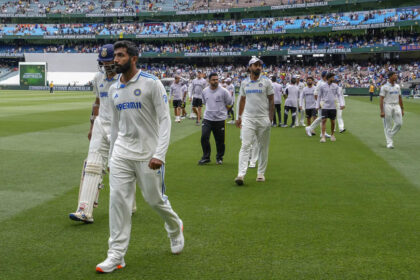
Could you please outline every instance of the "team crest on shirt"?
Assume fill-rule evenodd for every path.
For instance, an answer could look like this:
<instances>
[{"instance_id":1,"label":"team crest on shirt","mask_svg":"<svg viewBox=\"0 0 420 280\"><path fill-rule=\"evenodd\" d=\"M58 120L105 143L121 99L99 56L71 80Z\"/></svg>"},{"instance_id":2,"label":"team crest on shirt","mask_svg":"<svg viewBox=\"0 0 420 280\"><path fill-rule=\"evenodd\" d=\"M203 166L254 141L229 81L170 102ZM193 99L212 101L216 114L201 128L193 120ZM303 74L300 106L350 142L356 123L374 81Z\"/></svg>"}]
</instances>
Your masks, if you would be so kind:
<instances>
[{"instance_id":1,"label":"team crest on shirt","mask_svg":"<svg viewBox=\"0 0 420 280\"><path fill-rule=\"evenodd\" d=\"M105 48L103 48L101 52L101 56L104 57L108 56L107 55L107 49Z\"/></svg>"},{"instance_id":2,"label":"team crest on shirt","mask_svg":"<svg viewBox=\"0 0 420 280\"><path fill-rule=\"evenodd\" d=\"M134 92L135 97L136 96L140 96L141 94L141 90L140 89L136 89Z\"/></svg>"}]
</instances>

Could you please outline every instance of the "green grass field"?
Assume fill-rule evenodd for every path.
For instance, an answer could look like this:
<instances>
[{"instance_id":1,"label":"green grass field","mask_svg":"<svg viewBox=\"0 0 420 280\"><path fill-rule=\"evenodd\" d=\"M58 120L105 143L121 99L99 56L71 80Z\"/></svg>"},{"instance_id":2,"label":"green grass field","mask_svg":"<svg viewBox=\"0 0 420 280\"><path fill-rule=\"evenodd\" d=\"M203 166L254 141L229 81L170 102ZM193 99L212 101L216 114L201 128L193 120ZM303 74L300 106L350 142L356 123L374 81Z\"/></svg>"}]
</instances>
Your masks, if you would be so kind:
<instances>
[{"instance_id":1,"label":"green grass field","mask_svg":"<svg viewBox=\"0 0 420 280\"><path fill-rule=\"evenodd\" d=\"M347 132L337 135L337 142L321 144L318 136L310 138L305 136L303 128L272 128L269 163L265 183L256 183L256 170L249 170L242 188L234 184L240 147L239 130L232 125L227 126L226 153L223 166L215 165L214 152L209 166L198 166L197 161L201 158L200 129L190 119L172 126L171 144L167 156L166 175L167 193L175 210L184 221L186 243L184 251L180 256L172 256L162 221L146 204L137 191L137 212L133 218L131 241L126 258L126 268L108 275L95 274L95 265L105 259L107 248L109 187L101 192L100 205L94 212L95 223L90 225L75 223L67 215L76 209L82 160L87 156L90 106L93 100L92 93L58 92L54 95L37 92L0 91L0 197L0 279L299 279L420 279L420 185L418 160L420 156L420 100L405 100L406 113L402 129L395 139L396 149L387 151L377 101L370 103L367 97L349 97L344 115Z\"/></svg>"}]
</instances>

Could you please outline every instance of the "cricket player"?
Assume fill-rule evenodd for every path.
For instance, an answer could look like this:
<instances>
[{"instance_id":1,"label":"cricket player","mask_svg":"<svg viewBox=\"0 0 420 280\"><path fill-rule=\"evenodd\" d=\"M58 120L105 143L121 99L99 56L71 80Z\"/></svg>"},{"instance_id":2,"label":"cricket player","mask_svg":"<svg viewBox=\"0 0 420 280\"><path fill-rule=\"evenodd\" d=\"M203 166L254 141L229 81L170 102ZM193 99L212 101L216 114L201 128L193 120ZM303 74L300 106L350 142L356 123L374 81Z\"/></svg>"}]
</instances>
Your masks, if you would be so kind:
<instances>
[{"instance_id":1,"label":"cricket player","mask_svg":"<svg viewBox=\"0 0 420 280\"><path fill-rule=\"evenodd\" d=\"M340 104L339 100L336 100L337 119L337 122L339 133L344 133L346 130L344 126L343 114L343 110L340 109ZM342 98L341 103L342 104L345 106L345 101L344 96L343 89L340 83L339 76L336 76L335 78L335 82L339 87L339 96Z\"/></svg>"},{"instance_id":2,"label":"cricket player","mask_svg":"<svg viewBox=\"0 0 420 280\"><path fill-rule=\"evenodd\" d=\"M312 122L310 127L306 127L305 130L306 134L311 137L311 136L315 135L314 132L317 127L322 123L322 118L321 111L319 108L318 113L318 117ZM316 100L317 98L318 100L318 95L319 89L322 85L326 83L326 75L329 74L325 71L324 70L321 74L321 80L319 80L315 88L314 95ZM325 133L325 137L329 138L330 136L329 134ZM322 133L320 135L322 138Z\"/></svg>"},{"instance_id":3,"label":"cricket player","mask_svg":"<svg viewBox=\"0 0 420 280\"><path fill-rule=\"evenodd\" d=\"M321 112L322 118L322 124L321 128L322 130L320 142L322 143L326 142L325 131L326 133L326 122L329 118L331 122L331 135L330 139L333 143L336 139L334 135L335 129L335 121L337 112L335 103L337 99L340 104L340 108L342 111L345 107L342 102L343 98L340 95L339 86L334 82L334 74L329 72L326 76L327 82L321 85L319 92L316 107L318 111L321 107L321 100L323 103Z\"/></svg>"},{"instance_id":4,"label":"cricket player","mask_svg":"<svg viewBox=\"0 0 420 280\"><path fill-rule=\"evenodd\" d=\"M197 164L202 165L210 162L210 158L211 148L209 140L211 132L213 132L216 144L217 151L216 158L216 164L221 165L223 162L223 158L225 151L225 121L227 118L227 113L233 104L231 94L227 89L219 85L218 80L218 73L211 73L209 76L209 80L210 86L205 88L203 91L203 102L206 106L203 118L201 142L203 153L203 155Z\"/></svg>"},{"instance_id":5,"label":"cricket player","mask_svg":"<svg viewBox=\"0 0 420 280\"><path fill-rule=\"evenodd\" d=\"M92 114L90 118L91 124L88 136L90 142L88 156L85 161L82 173L82 178L80 186L78 204L76 212L69 214L69 218L76 221L81 221L87 223L93 223L93 208L97 206L96 202L99 194L99 190L103 187L102 183L107 165L109 151L111 119L111 111L109 93L110 86L116 81L118 76L115 71L113 58L114 52L112 43L102 46L99 52L98 61L104 71L101 71L96 74L93 81L93 89L96 99L92 107Z\"/></svg>"},{"instance_id":6,"label":"cricket player","mask_svg":"<svg viewBox=\"0 0 420 280\"><path fill-rule=\"evenodd\" d=\"M389 72L388 77L389 81L381 87L380 94L380 115L382 119L383 117L384 130L386 141L386 146L389 150L394 148L393 139L396 134L400 129L403 122L402 118L404 115L404 110L400 86L396 82L398 78L397 74L394 72Z\"/></svg>"},{"instance_id":7,"label":"cricket player","mask_svg":"<svg viewBox=\"0 0 420 280\"><path fill-rule=\"evenodd\" d=\"M314 77L307 77L307 86L302 90L302 94L300 95L299 106L302 111L304 107L307 121L307 126L310 126L317 116L316 104L316 100L314 94L315 88L313 85L314 81ZM314 132L310 132L313 133L314 135Z\"/></svg>"},{"instance_id":8,"label":"cricket player","mask_svg":"<svg viewBox=\"0 0 420 280\"><path fill-rule=\"evenodd\" d=\"M204 89L207 85L207 81L204 78L204 74L203 74L200 69L197 74L197 76L192 82L192 92L193 98L192 103L193 111L197 116L196 125L200 125L201 118L202 104L202 93Z\"/></svg>"},{"instance_id":9,"label":"cricket player","mask_svg":"<svg viewBox=\"0 0 420 280\"><path fill-rule=\"evenodd\" d=\"M301 126L305 127L304 121L305 115L305 105L304 103L301 109L299 106L297 114L297 119L296 126ZM296 78L300 80L297 83L297 85L299 89L299 99L302 94L303 90L305 87L306 86L302 77L301 79L300 76L296 76L298 77Z\"/></svg>"},{"instance_id":10,"label":"cricket player","mask_svg":"<svg viewBox=\"0 0 420 280\"><path fill-rule=\"evenodd\" d=\"M138 183L146 202L163 218L173 254L180 254L184 247L183 224L181 220L172 208L165 191L164 175L165 171L164 162L170 139L171 122L168 104L168 97L162 83L154 76L137 69L138 51L137 47L134 43L127 41L119 41L114 44L114 59L117 73L121 73L119 79L110 88L112 115L110 153L110 197L109 218L110 236L108 244L109 248L106 260L96 266L96 272L107 273L125 267L124 257L127 251L130 238L131 226L131 205L134 198L134 181Z\"/></svg>"},{"instance_id":11,"label":"cricket player","mask_svg":"<svg viewBox=\"0 0 420 280\"><path fill-rule=\"evenodd\" d=\"M174 108L175 122L181 123L181 114L182 100L184 100L186 96L187 92L187 86L181 83L179 75L175 75L175 79L170 88L170 94L172 98L173 108Z\"/></svg>"},{"instance_id":12,"label":"cricket player","mask_svg":"<svg viewBox=\"0 0 420 280\"><path fill-rule=\"evenodd\" d=\"M282 89L282 85L281 85L277 82L277 78L276 76L272 76L271 81L272 79L272 85L274 93L274 102L275 110L273 118L273 122L272 124L273 126L277 126L277 123L276 114L277 112L278 120L278 125L280 128L281 124L281 113L282 95L283 97Z\"/></svg>"},{"instance_id":13,"label":"cricket player","mask_svg":"<svg viewBox=\"0 0 420 280\"><path fill-rule=\"evenodd\" d=\"M258 183L265 181L265 173L268 161L268 155L270 136L270 132L274 111L274 94L272 84L270 80L261 74L263 62L260 58L253 56L248 63L248 69L251 75L241 83L240 92L239 114L236 123L237 127L242 128L241 135L242 144L239 154L238 174L235 179L236 185L243 185L248 166L250 151L251 146L255 137L257 137L257 145L259 149L257 179Z\"/></svg>"},{"instance_id":14,"label":"cricket player","mask_svg":"<svg viewBox=\"0 0 420 280\"><path fill-rule=\"evenodd\" d=\"M298 104L299 89L297 85L296 84L297 81L295 77L292 77L291 82L291 84L286 88L285 93L287 97L285 101L284 114L284 123L281 127L288 127L287 123L289 111L292 113L292 122L291 126L292 128L296 126L296 116Z\"/></svg>"},{"instance_id":15,"label":"cricket player","mask_svg":"<svg viewBox=\"0 0 420 280\"><path fill-rule=\"evenodd\" d=\"M225 79L226 84L224 88L226 88L230 94L232 99L232 106L229 107L228 114L229 115L231 116L231 121L228 123L233 124L235 123L234 104L235 104L235 87L232 83L232 81L230 77L229 77Z\"/></svg>"}]
</instances>

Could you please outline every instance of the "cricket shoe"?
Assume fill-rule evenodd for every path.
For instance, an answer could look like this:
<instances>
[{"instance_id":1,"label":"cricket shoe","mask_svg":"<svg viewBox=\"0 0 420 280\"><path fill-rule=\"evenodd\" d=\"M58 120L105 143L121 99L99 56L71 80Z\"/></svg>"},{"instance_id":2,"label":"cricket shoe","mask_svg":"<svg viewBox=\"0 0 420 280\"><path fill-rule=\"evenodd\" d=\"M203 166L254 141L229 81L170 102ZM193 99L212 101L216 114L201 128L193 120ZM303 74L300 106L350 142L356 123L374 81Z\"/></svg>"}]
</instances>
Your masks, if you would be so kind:
<instances>
[{"instance_id":1,"label":"cricket shoe","mask_svg":"<svg viewBox=\"0 0 420 280\"><path fill-rule=\"evenodd\" d=\"M339 133L343 133L347 130L345 128L341 130L340 129Z\"/></svg>"},{"instance_id":2,"label":"cricket shoe","mask_svg":"<svg viewBox=\"0 0 420 280\"><path fill-rule=\"evenodd\" d=\"M219 159L217 160L216 161L217 166L218 165L222 165L223 164L223 160Z\"/></svg>"},{"instance_id":3,"label":"cricket shoe","mask_svg":"<svg viewBox=\"0 0 420 280\"><path fill-rule=\"evenodd\" d=\"M80 221L86 223L93 223L94 221L93 217L85 214L84 213L83 211L78 211L74 213L70 213L69 216L70 219L76 221Z\"/></svg>"},{"instance_id":4,"label":"cricket shoe","mask_svg":"<svg viewBox=\"0 0 420 280\"><path fill-rule=\"evenodd\" d=\"M182 251L184 247L184 238L183 231L184 229L182 220L181 219L180 224L181 229L179 235L175 237L170 237L171 250L172 254L180 254Z\"/></svg>"},{"instance_id":5,"label":"cricket shoe","mask_svg":"<svg viewBox=\"0 0 420 280\"><path fill-rule=\"evenodd\" d=\"M386 147L389 149L394 149L394 147L392 143L389 144L388 143Z\"/></svg>"},{"instance_id":6,"label":"cricket shoe","mask_svg":"<svg viewBox=\"0 0 420 280\"><path fill-rule=\"evenodd\" d=\"M237 176L235 179L235 183L240 186L244 184L244 180L243 176Z\"/></svg>"},{"instance_id":7,"label":"cricket shoe","mask_svg":"<svg viewBox=\"0 0 420 280\"><path fill-rule=\"evenodd\" d=\"M258 174L256 180L258 182L264 182L265 180L265 176L262 174Z\"/></svg>"},{"instance_id":8,"label":"cricket shoe","mask_svg":"<svg viewBox=\"0 0 420 280\"><path fill-rule=\"evenodd\" d=\"M330 140L331 142L335 142L336 140L335 136L333 135L331 135Z\"/></svg>"},{"instance_id":9,"label":"cricket shoe","mask_svg":"<svg viewBox=\"0 0 420 280\"><path fill-rule=\"evenodd\" d=\"M325 143L326 141L326 139L324 135L323 137L321 137L320 141L321 143Z\"/></svg>"},{"instance_id":10,"label":"cricket shoe","mask_svg":"<svg viewBox=\"0 0 420 280\"><path fill-rule=\"evenodd\" d=\"M308 127L305 127L305 131L307 136L312 137L312 134L311 129L308 125Z\"/></svg>"},{"instance_id":11,"label":"cricket shoe","mask_svg":"<svg viewBox=\"0 0 420 280\"><path fill-rule=\"evenodd\" d=\"M126 265L124 259L120 260L107 257L107 259L101 263L96 266L96 272L101 273L109 273L114 271L115 270L124 268Z\"/></svg>"},{"instance_id":12,"label":"cricket shoe","mask_svg":"<svg viewBox=\"0 0 420 280\"><path fill-rule=\"evenodd\" d=\"M325 133L324 137L326 138L330 138L332 136L327 133ZM321 132L320 137L322 138L323 137Z\"/></svg>"},{"instance_id":13,"label":"cricket shoe","mask_svg":"<svg viewBox=\"0 0 420 280\"><path fill-rule=\"evenodd\" d=\"M198 165L204 165L211 162L210 159L201 159L200 161L199 159Z\"/></svg>"},{"instance_id":14,"label":"cricket shoe","mask_svg":"<svg viewBox=\"0 0 420 280\"><path fill-rule=\"evenodd\" d=\"M287 128L289 126L286 124L281 125L282 128Z\"/></svg>"}]
</instances>

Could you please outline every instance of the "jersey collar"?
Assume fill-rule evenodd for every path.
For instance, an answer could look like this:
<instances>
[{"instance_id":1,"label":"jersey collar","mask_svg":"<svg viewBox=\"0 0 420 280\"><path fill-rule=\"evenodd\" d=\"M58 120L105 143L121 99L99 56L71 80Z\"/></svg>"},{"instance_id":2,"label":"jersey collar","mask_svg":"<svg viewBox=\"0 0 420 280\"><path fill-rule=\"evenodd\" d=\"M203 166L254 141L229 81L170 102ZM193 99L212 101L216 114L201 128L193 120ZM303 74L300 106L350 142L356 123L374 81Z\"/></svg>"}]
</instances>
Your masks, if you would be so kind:
<instances>
[{"instance_id":1,"label":"jersey collar","mask_svg":"<svg viewBox=\"0 0 420 280\"><path fill-rule=\"evenodd\" d=\"M128 84L136 82L139 78L141 73L141 69L139 69L139 71L125 84L121 83L120 79L121 79L122 74L121 73L118 77L117 89L123 88L127 87Z\"/></svg>"}]
</instances>

